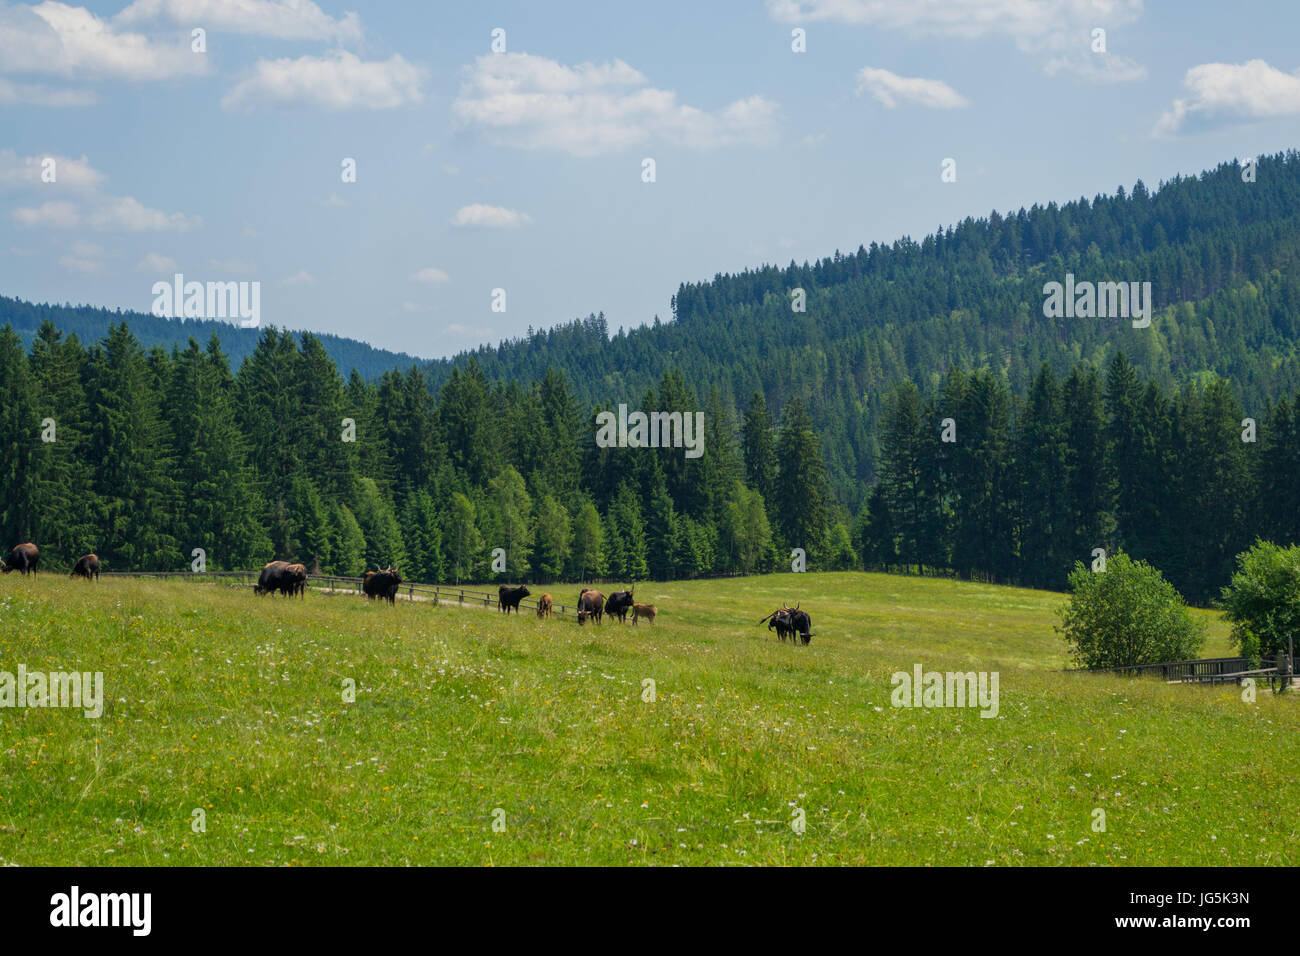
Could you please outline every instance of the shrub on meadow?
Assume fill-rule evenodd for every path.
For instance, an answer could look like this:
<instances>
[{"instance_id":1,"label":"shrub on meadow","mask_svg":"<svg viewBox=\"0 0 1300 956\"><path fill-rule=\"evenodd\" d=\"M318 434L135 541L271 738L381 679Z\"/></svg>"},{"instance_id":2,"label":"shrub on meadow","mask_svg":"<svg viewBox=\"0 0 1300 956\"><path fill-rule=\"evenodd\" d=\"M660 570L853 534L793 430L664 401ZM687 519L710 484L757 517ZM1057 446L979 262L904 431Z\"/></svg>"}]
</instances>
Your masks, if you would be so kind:
<instances>
[{"instance_id":1,"label":"shrub on meadow","mask_svg":"<svg viewBox=\"0 0 1300 956\"><path fill-rule=\"evenodd\" d=\"M1258 660L1272 657L1279 651L1287 651L1287 637L1300 631L1300 545L1285 547L1266 541L1257 541L1253 547L1237 556L1238 569L1222 592L1218 605L1232 624L1232 639L1242 655Z\"/></svg>"},{"instance_id":2,"label":"shrub on meadow","mask_svg":"<svg viewBox=\"0 0 1300 956\"><path fill-rule=\"evenodd\" d=\"M1195 658L1205 640L1204 626L1192 619L1182 595L1156 569L1144 561L1134 561L1121 551L1107 562L1106 571L1093 571L1078 562L1068 579L1072 593L1069 603L1062 610L1062 625L1056 629L1071 646L1076 662L1085 667L1123 666Z\"/></svg>"}]
</instances>

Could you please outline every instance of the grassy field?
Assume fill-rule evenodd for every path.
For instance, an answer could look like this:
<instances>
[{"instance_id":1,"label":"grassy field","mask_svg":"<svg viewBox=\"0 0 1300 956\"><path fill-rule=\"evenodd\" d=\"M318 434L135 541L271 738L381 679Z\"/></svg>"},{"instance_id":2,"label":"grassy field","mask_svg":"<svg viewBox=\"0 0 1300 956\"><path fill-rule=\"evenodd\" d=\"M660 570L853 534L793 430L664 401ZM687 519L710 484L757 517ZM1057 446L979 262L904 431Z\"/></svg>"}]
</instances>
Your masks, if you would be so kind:
<instances>
[{"instance_id":1,"label":"grassy field","mask_svg":"<svg viewBox=\"0 0 1300 956\"><path fill-rule=\"evenodd\" d=\"M28 865L597 864L1219 865L1300 863L1295 809L1300 792L1300 700L1262 692L1248 704L1237 687L1170 686L1157 681L1065 674L1066 648L1053 629L1062 595L954 581L843 573L638 585L637 598L660 606L658 625L579 627L573 621L313 594L293 602L215 583L106 579L95 585L50 575L0 579L0 671L103 671L108 704L99 720L61 709L0 709L0 863ZM983 720L976 709L891 708L891 672L924 669L998 671L1001 713ZM808 648L779 644L755 621L785 599L811 610L816 637ZM1219 616L1201 611L1212 625L1205 657L1230 651ZM577 586L547 588L572 604ZM205 812L206 832L192 830L193 810ZM655 701L643 701L644 680L654 680ZM347 679L355 680L355 703L343 701ZM1094 831L1097 808L1105 812L1105 832Z\"/></svg>"}]
</instances>

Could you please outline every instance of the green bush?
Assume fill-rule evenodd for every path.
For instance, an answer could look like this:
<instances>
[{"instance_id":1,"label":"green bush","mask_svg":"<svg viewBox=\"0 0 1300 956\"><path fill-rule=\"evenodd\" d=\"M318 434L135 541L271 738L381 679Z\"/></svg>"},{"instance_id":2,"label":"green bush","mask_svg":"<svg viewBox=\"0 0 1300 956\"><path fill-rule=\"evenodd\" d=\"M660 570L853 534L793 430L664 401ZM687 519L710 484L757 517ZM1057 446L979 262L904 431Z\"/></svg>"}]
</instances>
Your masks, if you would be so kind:
<instances>
[{"instance_id":1,"label":"green bush","mask_svg":"<svg viewBox=\"0 0 1300 956\"><path fill-rule=\"evenodd\" d=\"M1055 629L1063 634L1079 664L1086 667L1123 666L1194 658L1205 641L1204 626L1193 620L1181 595L1163 576L1159 570L1140 560L1135 562L1121 551L1108 561L1106 571L1094 572L1078 562L1068 579L1073 596L1061 612L1063 625Z\"/></svg>"},{"instance_id":2,"label":"green bush","mask_svg":"<svg viewBox=\"0 0 1300 956\"><path fill-rule=\"evenodd\" d=\"M1270 542L1258 541L1251 549L1237 556L1238 569L1224 589L1218 605L1232 624L1232 639L1243 655L1257 660L1287 649L1287 637L1300 631L1300 546L1282 547Z\"/></svg>"}]
</instances>

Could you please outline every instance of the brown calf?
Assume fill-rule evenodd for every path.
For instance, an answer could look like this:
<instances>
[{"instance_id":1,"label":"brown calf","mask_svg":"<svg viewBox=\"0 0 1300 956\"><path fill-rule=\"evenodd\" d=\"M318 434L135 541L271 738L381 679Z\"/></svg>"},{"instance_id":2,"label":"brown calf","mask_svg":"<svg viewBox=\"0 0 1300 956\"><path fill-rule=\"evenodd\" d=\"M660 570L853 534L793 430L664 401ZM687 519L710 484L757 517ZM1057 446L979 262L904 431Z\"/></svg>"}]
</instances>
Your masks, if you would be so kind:
<instances>
[{"instance_id":1,"label":"brown calf","mask_svg":"<svg viewBox=\"0 0 1300 956\"><path fill-rule=\"evenodd\" d=\"M633 622L636 626L640 617L646 617L653 626L657 611L657 607L653 605L640 604L634 603L631 608L633 616Z\"/></svg>"},{"instance_id":2,"label":"brown calf","mask_svg":"<svg viewBox=\"0 0 1300 956\"><path fill-rule=\"evenodd\" d=\"M549 593L545 593L539 599L537 603L537 615L539 618L549 618L551 615L553 603L552 597Z\"/></svg>"}]
</instances>

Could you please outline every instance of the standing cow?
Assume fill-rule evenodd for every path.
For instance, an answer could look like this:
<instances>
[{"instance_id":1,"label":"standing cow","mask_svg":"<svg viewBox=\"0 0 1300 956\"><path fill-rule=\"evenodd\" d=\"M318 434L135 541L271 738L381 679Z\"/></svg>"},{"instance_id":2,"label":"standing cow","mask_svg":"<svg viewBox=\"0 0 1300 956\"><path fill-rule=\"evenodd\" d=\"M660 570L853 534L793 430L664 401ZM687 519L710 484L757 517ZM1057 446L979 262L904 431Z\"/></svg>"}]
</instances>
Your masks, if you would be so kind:
<instances>
[{"instance_id":1,"label":"standing cow","mask_svg":"<svg viewBox=\"0 0 1300 956\"><path fill-rule=\"evenodd\" d=\"M581 592L578 602L578 621L581 626L589 617L597 624L601 623L604 605L604 595L595 589L585 589Z\"/></svg>"},{"instance_id":2,"label":"standing cow","mask_svg":"<svg viewBox=\"0 0 1300 956\"><path fill-rule=\"evenodd\" d=\"M0 561L0 570L7 574L15 569L25 575L29 572L35 574L39 556L39 550L35 544L28 542L13 547L4 560Z\"/></svg>"},{"instance_id":3,"label":"standing cow","mask_svg":"<svg viewBox=\"0 0 1300 956\"><path fill-rule=\"evenodd\" d=\"M298 595L300 597L305 597L305 586L308 575L305 565L300 563L287 565L286 571L288 588L288 596Z\"/></svg>"},{"instance_id":4,"label":"standing cow","mask_svg":"<svg viewBox=\"0 0 1300 956\"><path fill-rule=\"evenodd\" d=\"M498 609L508 614L512 608L518 613L519 602L531 593L526 586L513 587L499 586L499 594Z\"/></svg>"},{"instance_id":5,"label":"standing cow","mask_svg":"<svg viewBox=\"0 0 1300 956\"><path fill-rule=\"evenodd\" d=\"M83 577L89 580L93 578L98 581L100 566L100 560L96 554L90 553L80 557L75 564L69 577Z\"/></svg>"},{"instance_id":6,"label":"standing cow","mask_svg":"<svg viewBox=\"0 0 1300 956\"><path fill-rule=\"evenodd\" d=\"M791 623L791 609L783 607L778 609L759 621L761 623L767 622L769 631L775 629L779 640L783 642L789 637L793 638L794 630Z\"/></svg>"},{"instance_id":7,"label":"standing cow","mask_svg":"<svg viewBox=\"0 0 1300 956\"><path fill-rule=\"evenodd\" d=\"M289 594L291 577L288 562L276 560L267 563L260 573L258 582L254 587L255 594L262 595L277 592Z\"/></svg>"},{"instance_id":8,"label":"standing cow","mask_svg":"<svg viewBox=\"0 0 1300 956\"><path fill-rule=\"evenodd\" d=\"M632 605L631 611L632 611L634 626L638 624L640 618L645 616L653 626L657 611L657 606L636 603Z\"/></svg>"},{"instance_id":9,"label":"standing cow","mask_svg":"<svg viewBox=\"0 0 1300 956\"><path fill-rule=\"evenodd\" d=\"M550 618L552 612L553 604L552 596L548 593L544 593L538 600L536 611L539 618Z\"/></svg>"},{"instance_id":10,"label":"standing cow","mask_svg":"<svg viewBox=\"0 0 1300 956\"><path fill-rule=\"evenodd\" d=\"M605 613L612 618L617 617L619 621L625 623L627 613L633 604L633 591L630 589L625 591L615 592L610 595L605 606Z\"/></svg>"},{"instance_id":11,"label":"standing cow","mask_svg":"<svg viewBox=\"0 0 1300 956\"><path fill-rule=\"evenodd\" d=\"M811 631L811 619L809 613L799 609L798 605L790 611L790 620L791 638L793 643L796 633L801 639L804 646L808 645L814 635Z\"/></svg>"},{"instance_id":12,"label":"standing cow","mask_svg":"<svg viewBox=\"0 0 1300 956\"><path fill-rule=\"evenodd\" d=\"M388 599L391 604L395 604L395 597L402 581L395 569L390 568L376 572L368 572L365 576L363 583L363 591L369 599Z\"/></svg>"}]
</instances>

